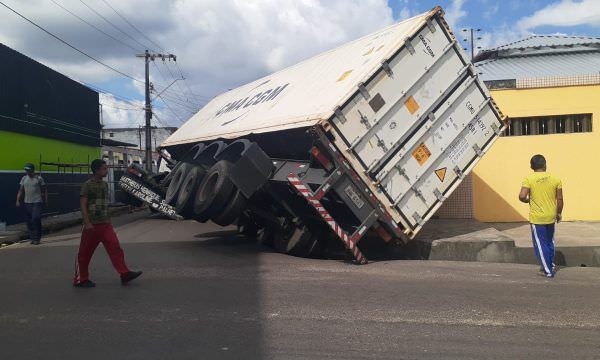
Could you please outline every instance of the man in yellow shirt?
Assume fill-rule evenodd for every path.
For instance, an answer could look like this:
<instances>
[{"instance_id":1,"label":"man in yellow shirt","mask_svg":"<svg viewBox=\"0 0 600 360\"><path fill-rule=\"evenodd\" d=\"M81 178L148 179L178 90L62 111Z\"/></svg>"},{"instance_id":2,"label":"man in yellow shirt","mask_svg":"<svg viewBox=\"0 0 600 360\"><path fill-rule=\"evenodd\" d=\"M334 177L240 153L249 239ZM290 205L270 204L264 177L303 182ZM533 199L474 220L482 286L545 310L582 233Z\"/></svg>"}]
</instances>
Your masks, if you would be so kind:
<instances>
[{"instance_id":1,"label":"man in yellow shirt","mask_svg":"<svg viewBox=\"0 0 600 360\"><path fill-rule=\"evenodd\" d=\"M560 179L550 173L546 172L546 159L541 155L536 155L531 158L530 163L531 169L535 171L524 179L519 196L520 201L529 204L530 208L529 217L535 254L541 265L544 275L550 278L554 277L555 272L554 259L554 242L555 222L560 222L562 218L563 203L562 184Z\"/></svg>"}]
</instances>

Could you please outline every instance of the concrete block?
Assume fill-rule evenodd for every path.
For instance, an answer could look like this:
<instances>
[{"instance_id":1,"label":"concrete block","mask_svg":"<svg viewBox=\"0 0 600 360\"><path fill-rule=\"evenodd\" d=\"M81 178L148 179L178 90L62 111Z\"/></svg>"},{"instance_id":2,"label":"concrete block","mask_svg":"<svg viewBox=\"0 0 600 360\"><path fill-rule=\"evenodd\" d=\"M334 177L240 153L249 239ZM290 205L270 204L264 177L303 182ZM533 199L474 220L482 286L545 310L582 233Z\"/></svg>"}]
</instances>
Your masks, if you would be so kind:
<instances>
[{"instance_id":1,"label":"concrete block","mask_svg":"<svg viewBox=\"0 0 600 360\"><path fill-rule=\"evenodd\" d=\"M471 233L450 238L436 240L432 242L429 256L429 260L475 261L488 262L515 262L515 245L513 240L495 229L491 228Z\"/></svg>"}]
</instances>

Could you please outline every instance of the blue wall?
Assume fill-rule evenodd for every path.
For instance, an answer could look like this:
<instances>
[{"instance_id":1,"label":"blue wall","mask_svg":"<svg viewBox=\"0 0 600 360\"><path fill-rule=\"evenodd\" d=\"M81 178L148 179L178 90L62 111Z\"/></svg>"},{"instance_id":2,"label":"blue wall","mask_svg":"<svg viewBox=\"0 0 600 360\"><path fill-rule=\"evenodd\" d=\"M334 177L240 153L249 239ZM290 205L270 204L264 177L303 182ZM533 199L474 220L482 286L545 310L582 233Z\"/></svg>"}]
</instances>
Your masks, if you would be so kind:
<instances>
[{"instance_id":1,"label":"blue wall","mask_svg":"<svg viewBox=\"0 0 600 360\"><path fill-rule=\"evenodd\" d=\"M83 182L89 179L90 175L86 174L67 174L47 173L42 175L47 185L48 193L48 206L43 208L43 216L50 216L79 210L79 191ZM15 208L16 195L19 188L19 181L25 173L0 173L0 187L1 191L0 200L0 220L5 221L9 224L19 223L25 221L25 214L23 208Z\"/></svg>"}]
</instances>

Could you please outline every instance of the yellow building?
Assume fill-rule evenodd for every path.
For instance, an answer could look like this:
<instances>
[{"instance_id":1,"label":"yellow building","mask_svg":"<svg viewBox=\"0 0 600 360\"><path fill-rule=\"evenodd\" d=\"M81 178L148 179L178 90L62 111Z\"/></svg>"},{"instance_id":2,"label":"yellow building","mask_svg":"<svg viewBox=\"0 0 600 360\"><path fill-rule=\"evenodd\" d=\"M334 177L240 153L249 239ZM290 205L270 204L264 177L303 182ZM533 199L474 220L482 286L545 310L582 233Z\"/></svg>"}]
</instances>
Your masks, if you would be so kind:
<instances>
[{"instance_id":1,"label":"yellow building","mask_svg":"<svg viewBox=\"0 0 600 360\"><path fill-rule=\"evenodd\" d=\"M563 217L565 221L600 221L600 133L596 122L600 117L600 39L551 36L534 36L527 39L492 50L483 52L473 60L501 110L509 119L509 128L482 159L472 173L472 214L475 219L486 222L502 222L527 221L528 205L519 202L518 195L522 179L530 173L529 160L534 154L542 154L547 158L548 170L562 179L565 202Z\"/></svg>"}]
</instances>

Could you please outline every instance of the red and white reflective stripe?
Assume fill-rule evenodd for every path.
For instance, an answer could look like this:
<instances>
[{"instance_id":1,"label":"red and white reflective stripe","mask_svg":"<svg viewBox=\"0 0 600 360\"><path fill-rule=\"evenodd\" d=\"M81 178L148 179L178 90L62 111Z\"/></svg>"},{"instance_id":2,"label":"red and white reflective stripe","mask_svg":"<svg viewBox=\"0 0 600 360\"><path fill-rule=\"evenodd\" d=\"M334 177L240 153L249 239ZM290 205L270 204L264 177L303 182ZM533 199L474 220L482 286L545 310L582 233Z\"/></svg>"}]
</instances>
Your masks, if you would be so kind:
<instances>
[{"instance_id":1,"label":"red and white reflective stripe","mask_svg":"<svg viewBox=\"0 0 600 360\"><path fill-rule=\"evenodd\" d=\"M307 200L315 209L343 243L346 248L351 251L355 260L360 264L366 264L367 260L366 258L359 249L356 243L360 238L362 234L358 233L353 237L351 239L346 232L342 229L323 206L319 200L315 197L310 189L297 177L291 173L288 176L288 180Z\"/></svg>"}]
</instances>

